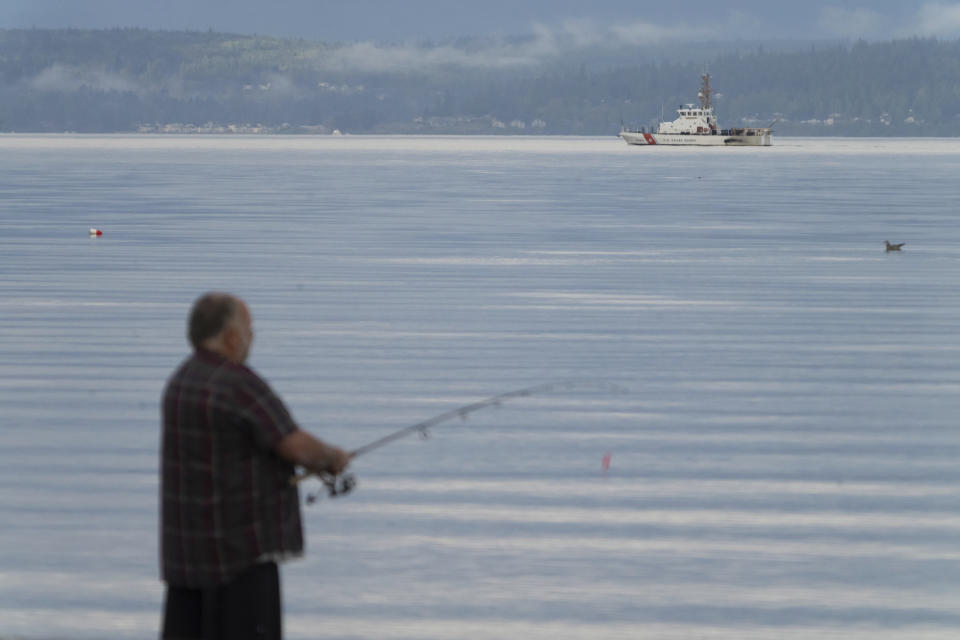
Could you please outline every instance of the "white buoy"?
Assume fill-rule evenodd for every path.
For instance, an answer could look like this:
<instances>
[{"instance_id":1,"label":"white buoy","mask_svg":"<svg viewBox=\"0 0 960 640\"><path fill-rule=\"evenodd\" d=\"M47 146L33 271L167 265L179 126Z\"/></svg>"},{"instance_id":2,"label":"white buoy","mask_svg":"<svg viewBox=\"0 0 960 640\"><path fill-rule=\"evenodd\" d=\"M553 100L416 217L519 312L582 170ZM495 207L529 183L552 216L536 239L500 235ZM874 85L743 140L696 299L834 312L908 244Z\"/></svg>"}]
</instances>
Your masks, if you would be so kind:
<instances>
[{"instance_id":1,"label":"white buoy","mask_svg":"<svg viewBox=\"0 0 960 640\"><path fill-rule=\"evenodd\" d=\"M98 229L94 228L90 228L89 233L90 237L98 237L102 236L102 231Z\"/></svg>"}]
</instances>

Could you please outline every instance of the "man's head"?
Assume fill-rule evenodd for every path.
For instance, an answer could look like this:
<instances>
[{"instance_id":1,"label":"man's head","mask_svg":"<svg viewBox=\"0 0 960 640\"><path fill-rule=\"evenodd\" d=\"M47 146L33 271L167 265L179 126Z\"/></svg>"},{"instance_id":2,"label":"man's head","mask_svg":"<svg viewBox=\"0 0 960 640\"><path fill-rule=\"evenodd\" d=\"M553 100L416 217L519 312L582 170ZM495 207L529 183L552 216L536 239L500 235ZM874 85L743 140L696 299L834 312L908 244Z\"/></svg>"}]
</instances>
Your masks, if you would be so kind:
<instances>
[{"instance_id":1,"label":"man's head","mask_svg":"<svg viewBox=\"0 0 960 640\"><path fill-rule=\"evenodd\" d=\"M243 363L247 359L253 340L252 318L246 304L237 297L224 293L213 292L202 295L194 304L189 318L188 338L195 349L206 349L217 353L236 363Z\"/></svg>"}]
</instances>

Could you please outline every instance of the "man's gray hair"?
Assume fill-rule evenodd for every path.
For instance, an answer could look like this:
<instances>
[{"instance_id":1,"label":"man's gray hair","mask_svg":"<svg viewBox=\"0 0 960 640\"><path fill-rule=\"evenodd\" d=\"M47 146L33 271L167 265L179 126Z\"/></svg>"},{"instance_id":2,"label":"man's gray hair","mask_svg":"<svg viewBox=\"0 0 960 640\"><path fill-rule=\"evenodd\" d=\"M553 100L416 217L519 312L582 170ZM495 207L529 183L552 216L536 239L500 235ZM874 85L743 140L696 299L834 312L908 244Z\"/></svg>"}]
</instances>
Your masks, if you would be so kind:
<instances>
[{"instance_id":1,"label":"man's gray hair","mask_svg":"<svg viewBox=\"0 0 960 640\"><path fill-rule=\"evenodd\" d=\"M238 300L230 294L218 292L208 292L196 300L191 310L188 327L188 339L195 349L199 349L208 339L218 336L237 316L239 309Z\"/></svg>"}]
</instances>

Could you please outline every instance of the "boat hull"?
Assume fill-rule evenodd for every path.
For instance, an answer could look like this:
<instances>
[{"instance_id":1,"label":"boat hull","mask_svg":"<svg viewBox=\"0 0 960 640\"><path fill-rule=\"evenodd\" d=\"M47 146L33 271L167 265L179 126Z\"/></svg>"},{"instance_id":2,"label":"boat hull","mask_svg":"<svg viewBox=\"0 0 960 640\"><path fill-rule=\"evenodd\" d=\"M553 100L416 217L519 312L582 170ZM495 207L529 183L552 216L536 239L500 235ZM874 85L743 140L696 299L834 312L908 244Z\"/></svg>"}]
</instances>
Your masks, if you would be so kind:
<instances>
[{"instance_id":1,"label":"boat hull","mask_svg":"<svg viewBox=\"0 0 960 640\"><path fill-rule=\"evenodd\" d=\"M628 144L635 145L699 146L772 146L772 133L767 132L738 134L732 135L641 133L621 130L620 135Z\"/></svg>"}]
</instances>

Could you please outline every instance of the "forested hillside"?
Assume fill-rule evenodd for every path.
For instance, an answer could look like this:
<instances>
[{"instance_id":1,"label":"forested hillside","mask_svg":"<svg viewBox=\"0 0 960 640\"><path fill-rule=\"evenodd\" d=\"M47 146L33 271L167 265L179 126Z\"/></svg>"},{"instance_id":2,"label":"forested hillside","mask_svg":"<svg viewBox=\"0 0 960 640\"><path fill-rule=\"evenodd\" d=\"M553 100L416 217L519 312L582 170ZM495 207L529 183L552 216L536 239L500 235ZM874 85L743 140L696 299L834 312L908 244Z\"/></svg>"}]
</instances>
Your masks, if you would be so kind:
<instances>
[{"instance_id":1,"label":"forested hillside","mask_svg":"<svg viewBox=\"0 0 960 640\"><path fill-rule=\"evenodd\" d=\"M651 49L626 52L581 51L548 59L531 59L522 39L500 44L495 57L488 42L472 40L437 44L329 43L226 34L119 29L113 30L0 30L0 130L30 132L222 131L279 132L615 134L622 122L638 126L654 125L662 109L668 118L680 103L695 101L701 71L709 69L718 93L714 105L723 126L776 122L777 133L800 135L923 135L952 136L960 134L960 42L917 38L878 43L816 45L787 51L740 44L713 45L708 59L663 54Z\"/></svg>"}]
</instances>

